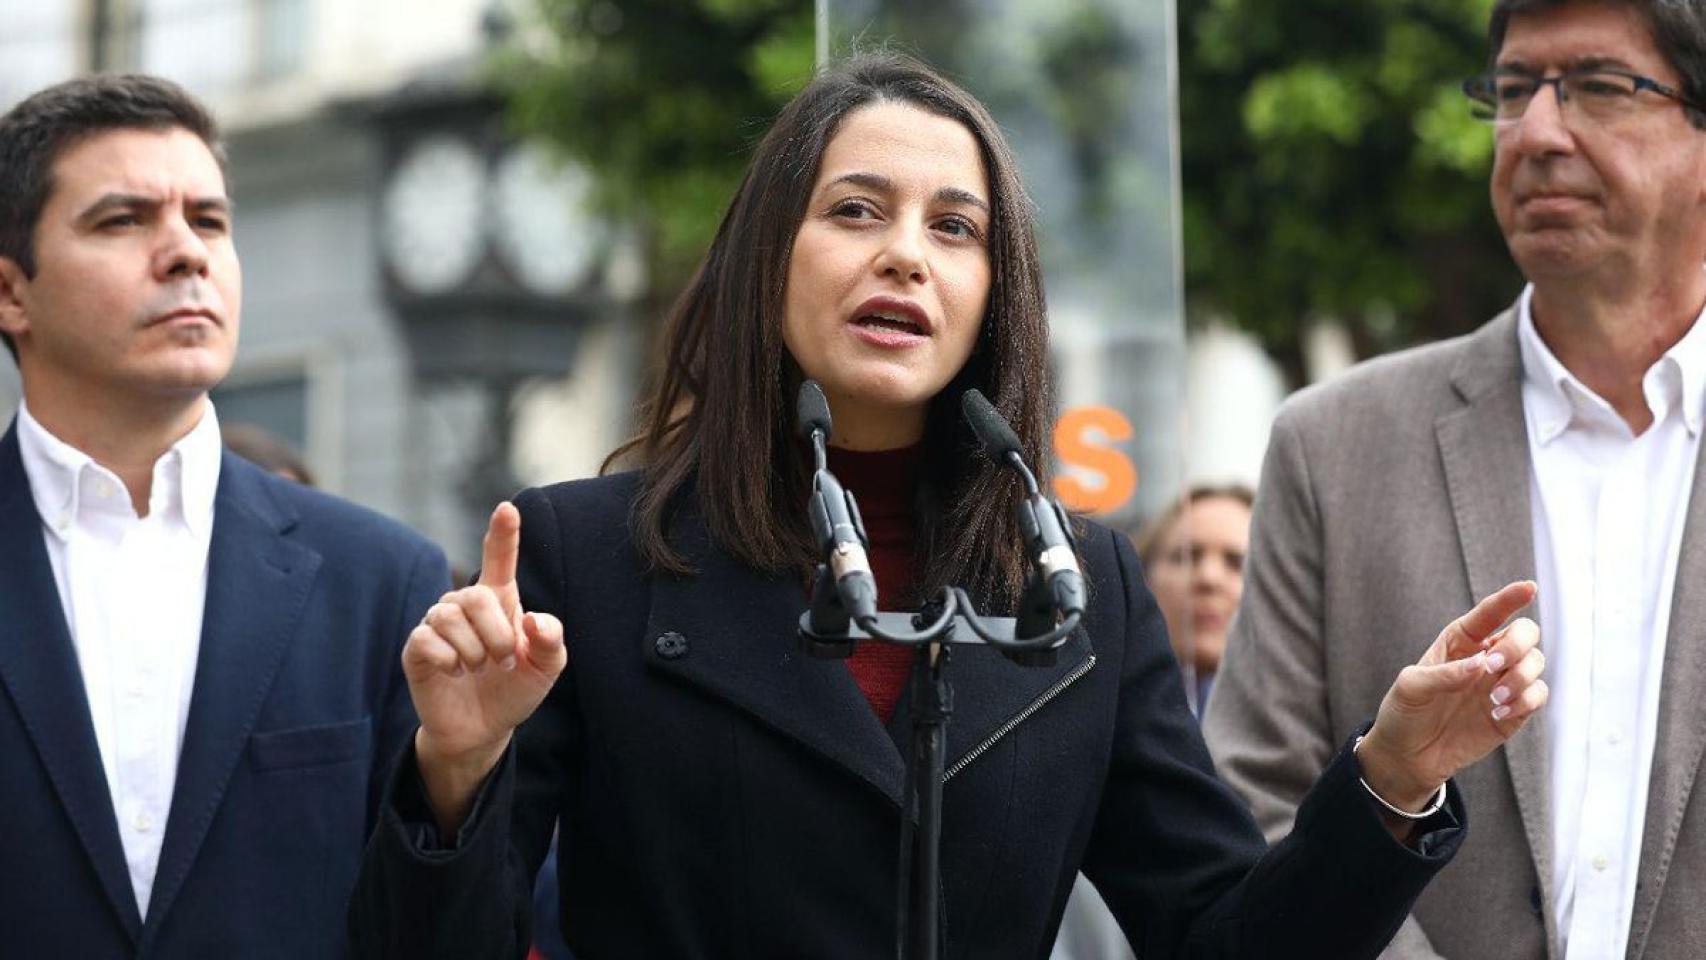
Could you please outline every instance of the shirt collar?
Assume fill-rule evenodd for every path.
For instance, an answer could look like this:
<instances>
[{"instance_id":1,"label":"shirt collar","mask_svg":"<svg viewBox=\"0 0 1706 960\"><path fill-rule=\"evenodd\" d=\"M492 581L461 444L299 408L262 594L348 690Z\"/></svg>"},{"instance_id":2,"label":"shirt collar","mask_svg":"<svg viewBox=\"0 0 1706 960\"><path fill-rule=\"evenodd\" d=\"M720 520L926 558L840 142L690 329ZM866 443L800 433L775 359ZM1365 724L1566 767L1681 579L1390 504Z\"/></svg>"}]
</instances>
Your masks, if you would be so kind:
<instances>
[{"instance_id":1,"label":"shirt collar","mask_svg":"<svg viewBox=\"0 0 1706 960\"><path fill-rule=\"evenodd\" d=\"M1660 362L1673 364L1680 375L1680 399L1682 416L1691 435L1698 436L1706 419L1706 322L1706 308L1679 341L1668 350Z\"/></svg>"},{"instance_id":2,"label":"shirt collar","mask_svg":"<svg viewBox=\"0 0 1706 960\"><path fill-rule=\"evenodd\" d=\"M78 478L86 465L93 463L91 458L53 436L32 416L27 401L20 403L17 415L17 433L21 459L37 511L43 522L53 534L63 540L67 536L78 506Z\"/></svg>"},{"instance_id":3,"label":"shirt collar","mask_svg":"<svg viewBox=\"0 0 1706 960\"><path fill-rule=\"evenodd\" d=\"M1534 288L1530 283L1525 287L1518 301L1518 340L1524 380L1531 389L1524 391L1531 415L1531 425L1540 444L1548 444L1566 429L1574 416L1576 401L1573 392L1584 399L1593 395L1555 356L1539 335L1532 318L1531 304Z\"/></svg>"},{"instance_id":4,"label":"shirt collar","mask_svg":"<svg viewBox=\"0 0 1706 960\"><path fill-rule=\"evenodd\" d=\"M37 511L51 533L64 541L82 504L84 478L101 475L116 483L119 479L88 455L54 436L32 416L26 402L19 405L17 432L21 458ZM190 531L205 536L211 529L222 456L222 438L211 400L198 424L155 462L151 511L177 507Z\"/></svg>"},{"instance_id":5,"label":"shirt collar","mask_svg":"<svg viewBox=\"0 0 1706 960\"><path fill-rule=\"evenodd\" d=\"M1609 404L1583 383L1561 363L1539 335L1532 316L1533 284L1526 286L1518 302L1518 335L1524 380L1534 388L1526 396L1531 403L1536 440L1544 446L1563 432L1577 415L1592 410L1617 418ZM1643 390L1649 405L1658 413L1673 402L1679 403L1683 421L1690 434L1699 436L1706 413L1706 325L1701 322L1706 316L1705 309L1688 330L1643 376ZM1661 397L1667 376L1681 381L1672 397Z\"/></svg>"},{"instance_id":6,"label":"shirt collar","mask_svg":"<svg viewBox=\"0 0 1706 960\"><path fill-rule=\"evenodd\" d=\"M168 455L176 454L179 459L180 476L179 491L185 521L197 535L206 535L211 529L223 451L222 437L213 403L209 399L205 405L205 413L196 426L173 446ZM157 480L162 464L156 463Z\"/></svg>"}]
</instances>

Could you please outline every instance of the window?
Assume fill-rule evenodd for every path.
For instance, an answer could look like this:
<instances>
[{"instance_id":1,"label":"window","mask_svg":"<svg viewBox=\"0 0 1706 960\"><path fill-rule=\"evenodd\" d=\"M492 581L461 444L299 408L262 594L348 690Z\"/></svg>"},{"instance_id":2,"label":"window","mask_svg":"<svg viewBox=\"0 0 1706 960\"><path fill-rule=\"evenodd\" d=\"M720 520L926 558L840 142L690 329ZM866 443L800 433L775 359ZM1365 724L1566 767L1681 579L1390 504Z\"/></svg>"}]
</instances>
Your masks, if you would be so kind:
<instances>
[{"instance_id":1,"label":"window","mask_svg":"<svg viewBox=\"0 0 1706 960\"><path fill-rule=\"evenodd\" d=\"M253 379L229 383L216 388L211 395L222 424L244 423L260 427L302 452L309 450L308 421L308 381L305 373L265 379Z\"/></svg>"},{"instance_id":2,"label":"window","mask_svg":"<svg viewBox=\"0 0 1706 960\"><path fill-rule=\"evenodd\" d=\"M256 79L264 82L290 76L302 68L308 44L310 6L308 0L255 0L256 46L257 50Z\"/></svg>"}]
</instances>

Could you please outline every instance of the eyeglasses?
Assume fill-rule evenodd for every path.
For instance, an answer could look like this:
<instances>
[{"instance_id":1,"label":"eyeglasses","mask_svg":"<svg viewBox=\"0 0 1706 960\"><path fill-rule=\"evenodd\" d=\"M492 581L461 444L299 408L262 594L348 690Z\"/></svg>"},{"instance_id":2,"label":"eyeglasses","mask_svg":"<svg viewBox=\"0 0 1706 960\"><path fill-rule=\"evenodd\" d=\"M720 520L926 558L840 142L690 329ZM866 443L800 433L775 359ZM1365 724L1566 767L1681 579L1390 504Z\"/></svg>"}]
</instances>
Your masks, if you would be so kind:
<instances>
[{"instance_id":1,"label":"eyeglasses","mask_svg":"<svg viewBox=\"0 0 1706 960\"><path fill-rule=\"evenodd\" d=\"M1518 122L1543 86L1554 85L1561 110L1597 124L1614 122L1637 109L1642 91L1648 91L1697 110L1706 108L1686 98L1680 91L1647 77L1604 67L1572 69L1550 78L1512 71L1482 74L1464 81L1462 90L1475 104L1474 117L1502 127Z\"/></svg>"}]
</instances>

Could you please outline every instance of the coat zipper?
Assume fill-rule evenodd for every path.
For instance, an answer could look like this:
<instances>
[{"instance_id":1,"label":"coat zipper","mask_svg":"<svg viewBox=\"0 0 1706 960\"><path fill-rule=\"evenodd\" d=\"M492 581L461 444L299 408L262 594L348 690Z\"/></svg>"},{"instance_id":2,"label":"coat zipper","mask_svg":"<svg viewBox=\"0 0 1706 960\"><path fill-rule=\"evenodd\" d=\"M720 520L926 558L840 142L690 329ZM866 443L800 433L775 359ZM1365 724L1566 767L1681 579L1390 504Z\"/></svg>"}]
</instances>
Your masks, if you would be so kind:
<instances>
[{"instance_id":1,"label":"coat zipper","mask_svg":"<svg viewBox=\"0 0 1706 960\"><path fill-rule=\"evenodd\" d=\"M1087 673L1096 663L1096 655L1092 652L1086 660L1053 684L1034 701L1006 722L970 751L944 771L943 779L945 783L993 747L995 743L1030 717Z\"/></svg>"}]
</instances>

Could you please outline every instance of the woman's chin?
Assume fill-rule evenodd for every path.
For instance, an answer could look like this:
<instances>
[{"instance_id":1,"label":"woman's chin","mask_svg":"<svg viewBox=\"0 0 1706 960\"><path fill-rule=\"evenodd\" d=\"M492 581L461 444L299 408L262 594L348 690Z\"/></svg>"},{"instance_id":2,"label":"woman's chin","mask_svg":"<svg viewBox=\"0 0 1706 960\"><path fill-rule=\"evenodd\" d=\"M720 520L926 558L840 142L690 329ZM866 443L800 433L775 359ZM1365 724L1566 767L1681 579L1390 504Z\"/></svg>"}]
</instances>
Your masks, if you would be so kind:
<instances>
[{"instance_id":1,"label":"woman's chin","mask_svg":"<svg viewBox=\"0 0 1706 960\"><path fill-rule=\"evenodd\" d=\"M838 400L844 405L874 411L891 411L897 415L924 408L942 386L922 381L914 372L885 369L856 371L823 383L833 404Z\"/></svg>"}]
</instances>

